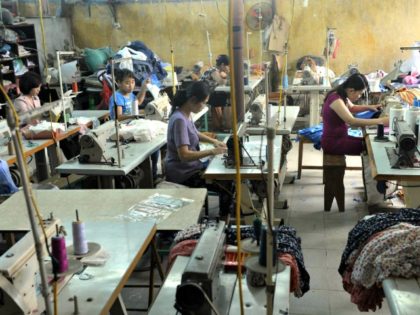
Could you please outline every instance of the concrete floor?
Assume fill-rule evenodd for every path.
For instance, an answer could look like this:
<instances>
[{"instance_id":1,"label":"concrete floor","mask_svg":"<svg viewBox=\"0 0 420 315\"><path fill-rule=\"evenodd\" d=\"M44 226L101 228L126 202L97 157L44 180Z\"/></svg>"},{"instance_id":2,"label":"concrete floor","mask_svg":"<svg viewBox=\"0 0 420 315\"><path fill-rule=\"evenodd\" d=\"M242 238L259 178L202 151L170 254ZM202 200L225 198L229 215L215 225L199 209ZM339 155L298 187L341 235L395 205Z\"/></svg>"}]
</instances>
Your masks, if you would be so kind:
<instances>
[{"instance_id":1,"label":"concrete floor","mask_svg":"<svg viewBox=\"0 0 420 315\"><path fill-rule=\"evenodd\" d=\"M289 209L279 211L278 215L285 219L285 223L296 228L302 240L302 248L306 267L311 277L311 290L299 299L290 294L290 315L352 315L360 313L355 305L351 303L349 294L342 289L341 278L337 271L342 253L346 243L348 233L354 226L359 219L368 214L366 205L362 202L363 186L361 171L347 171L345 176L346 198L346 209L345 213L339 213L335 201L330 212L323 212L323 195L322 170L303 170L301 180L295 180L294 184L285 185L281 193L283 198L287 198ZM147 299L147 291L132 288L124 289L123 296L128 306L145 307ZM314 149L311 144L306 144L304 151L304 164L322 164L322 153ZM288 171L295 175L297 171L298 144L294 142L293 148L288 155ZM360 157L347 157L347 164L353 166L360 166ZM210 197L210 211L217 214L217 197ZM386 315L391 314L385 299L381 310L374 314ZM129 281L135 281L139 278L144 278L146 274L140 275L136 273ZM138 312L129 312L130 315L147 314Z\"/></svg>"},{"instance_id":2,"label":"concrete floor","mask_svg":"<svg viewBox=\"0 0 420 315\"><path fill-rule=\"evenodd\" d=\"M366 205L362 202L363 194L363 184L361 171L346 171L345 178L346 197L345 202L346 212L339 213L335 200L331 212L324 212L323 199L322 170L303 170L301 179L290 185L285 185L282 193L288 199L289 209L283 212L286 224L295 227L302 240L302 248L306 267L311 277L310 291L301 298L290 297L290 314L295 315L352 315L360 313L355 304L351 303L349 294L343 290L340 276L337 270L340 262L342 252L347 241L348 232L352 229L359 219L368 214ZM322 164L322 152L314 149L311 144L304 144L304 164ZM288 170L293 173L297 168L298 146L296 142L293 148L288 155ZM360 157L347 157L347 166L361 166L361 161ZM391 314L385 299L381 310L375 312L375 314L386 315Z\"/></svg>"}]
</instances>

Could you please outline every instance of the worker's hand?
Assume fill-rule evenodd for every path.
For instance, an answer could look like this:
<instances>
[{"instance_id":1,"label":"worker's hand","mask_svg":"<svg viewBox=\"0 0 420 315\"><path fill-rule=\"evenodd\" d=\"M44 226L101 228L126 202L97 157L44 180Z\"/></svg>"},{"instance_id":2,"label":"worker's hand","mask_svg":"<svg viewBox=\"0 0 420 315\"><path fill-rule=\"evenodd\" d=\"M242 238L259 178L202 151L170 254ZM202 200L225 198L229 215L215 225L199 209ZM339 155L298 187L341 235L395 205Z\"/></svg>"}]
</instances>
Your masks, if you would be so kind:
<instances>
[{"instance_id":1,"label":"worker's hand","mask_svg":"<svg viewBox=\"0 0 420 315\"><path fill-rule=\"evenodd\" d=\"M141 87L141 90L146 91L147 89L147 84L150 84L151 82L150 78L146 78L148 79L143 80Z\"/></svg>"},{"instance_id":2,"label":"worker's hand","mask_svg":"<svg viewBox=\"0 0 420 315\"><path fill-rule=\"evenodd\" d=\"M382 122L379 123L382 124L385 126L389 126L389 116L385 116L378 119Z\"/></svg>"},{"instance_id":3,"label":"worker's hand","mask_svg":"<svg viewBox=\"0 0 420 315\"><path fill-rule=\"evenodd\" d=\"M218 146L214 148L211 151L212 155L218 155L226 153L227 149L227 148L222 147Z\"/></svg>"},{"instance_id":4,"label":"worker's hand","mask_svg":"<svg viewBox=\"0 0 420 315\"><path fill-rule=\"evenodd\" d=\"M227 147L225 143L217 140L216 139L213 141L213 145L216 147L221 147L227 149Z\"/></svg>"},{"instance_id":5,"label":"worker's hand","mask_svg":"<svg viewBox=\"0 0 420 315\"><path fill-rule=\"evenodd\" d=\"M368 108L372 111L376 111L375 112L381 109L382 109L382 104L377 104L373 105L370 105L370 108Z\"/></svg>"}]
</instances>

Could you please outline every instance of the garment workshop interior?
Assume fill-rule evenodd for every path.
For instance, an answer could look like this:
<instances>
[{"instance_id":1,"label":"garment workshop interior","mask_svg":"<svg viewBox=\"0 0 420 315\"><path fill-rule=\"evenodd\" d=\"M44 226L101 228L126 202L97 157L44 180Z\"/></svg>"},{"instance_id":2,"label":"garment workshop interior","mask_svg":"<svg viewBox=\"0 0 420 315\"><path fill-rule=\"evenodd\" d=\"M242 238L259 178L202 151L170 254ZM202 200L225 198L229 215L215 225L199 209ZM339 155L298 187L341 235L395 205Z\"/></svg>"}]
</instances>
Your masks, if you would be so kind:
<instances>
[{"instance_id":1,"label":"garment workshop interior","mask_svg":"<svg viewBox=\"0 0 420 315\"><path fill-rule=\"evenodd\" d=\"M1 1L0 36L0 315L133 315L140 314L227 315L250 314L317 315L350 315L368 312L383 315L420 315L420 74L419 1L375 0L98 0L9 0Z\"/></svg>"}]
</instances>

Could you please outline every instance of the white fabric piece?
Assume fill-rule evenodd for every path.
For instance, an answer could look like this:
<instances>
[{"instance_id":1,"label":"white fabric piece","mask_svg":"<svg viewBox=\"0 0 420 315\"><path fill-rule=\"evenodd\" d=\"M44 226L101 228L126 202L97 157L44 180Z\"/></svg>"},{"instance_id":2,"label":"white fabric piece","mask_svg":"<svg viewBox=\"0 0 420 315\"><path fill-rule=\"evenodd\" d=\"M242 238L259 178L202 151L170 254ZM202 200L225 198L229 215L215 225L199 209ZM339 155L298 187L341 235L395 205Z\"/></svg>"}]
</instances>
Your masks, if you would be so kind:
<instances>
[{"instance_id":1,"label":"white fabric piece","mask_svg":"<svg viewBox=\"0 0 420 315\"><path fill-rule=\"evenodd\" d=\"M134 141L141 142L148 142L160 135L165 135L167 132L167 124L163 122L155 120L141 119L136 120L132 120L129 124L122 124L119 133L120 139L130 140L134 139ZM114 133L111 137L111 140L116 140L116 136Z\"/></svg>"},{"instance_id":2,"label":"white fabric piece","mask_svg":"<svg viewBox=\"0 0 420 315\"><path fill-rule=\"evenodd\" d=\"M65 128L64 124L60 123L49 122L45 121L41 121L41 122L35 125L31 125L28 130L36 134L41 132L48 131L55 131L53 132L60 131L65 132Z\"/></svg>"},{"instance_id":3,"label":"white fabric piece","mask_svg":"<svg viewBox=\"0 0 420 315\"><path fill-rule=\"evenodd\" d=\"M132 59L141 60L141 61L145 61L147 60L147 56L143 53L135 50L128 47L124 47L124 48L120 50L117 54L121 56L121 58L131 58L126 60L122 60L119 64L119 68L122 69L129 69L129 70L133 71L133 64Z\"/></svg>"}]
</instances>

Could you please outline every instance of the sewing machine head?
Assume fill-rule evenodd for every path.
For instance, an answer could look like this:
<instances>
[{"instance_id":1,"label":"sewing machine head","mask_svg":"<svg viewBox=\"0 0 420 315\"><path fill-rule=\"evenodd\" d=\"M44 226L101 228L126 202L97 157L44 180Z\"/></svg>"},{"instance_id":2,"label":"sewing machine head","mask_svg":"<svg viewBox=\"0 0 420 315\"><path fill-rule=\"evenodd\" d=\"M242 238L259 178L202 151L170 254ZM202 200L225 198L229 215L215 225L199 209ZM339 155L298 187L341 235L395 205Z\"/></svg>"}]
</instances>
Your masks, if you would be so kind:
<instances>
[{"instance_id":1,"label":"sewing machine head","mask_svg":"<svg viewBox=\"0 0 420 315\"><path fill-rule=\"evenodd\" d=\"M3 119L1 119L0 122L0 145L7 145L10 141L11 137L11 133L9 127L7 123L7 120Z\"/></svg>"},{"instance_id":2,"label":"sewing machine head","mask_svg":"<svg viewBox=\"0 0 420 315\"><path fill-rule=\"evenodd\" d=\"M103 162L105 151L105 145L108 140L115 131L115 121L109 121L96 128L91 130L80 138L79 142L81 147L79 158L79 163L98 163Z\"/></svg>"},{"instance_id":3,"label":"sewing machine head","mask_svg":"<svg viewBox=\"0 0 420 315\"><path fill-rule=\"evenodd\" d=\"M39 303L40 299L40 290L39 267L35 252L34 242L32 232L27 230L17 230L13 231L0 231L2 238L0 253L0 314L41 314L46 307ZM44 221L46 233L49 240L55 231L55 226L60 224L60 220L53 219ZM42 246L44 247L45 239L41 237Z\"/></svg>"},{"instance_id":4,"label":"sewing machine head","mask_svg":"<svg viewBox=\"0 0 420 315\"><path fill-rule=\"evenodd\" d=\"M418 156L417 143L417 139L414 133L406 121L400 121L395 118L394 125L394 129L396 140L396 147L387 147L385 148L392 168L401 168L418 167L420 157Z\"/></svg>"},{"instance_id":5,"label":"sewing machine head","mask_svg":"<svg viewBox=\"0 0 420 315\"><path fill-rule=\"evenodd\" d=\"M265 95L259 95L252 103L250 106L249 111L251 113L250 124L252 126L257 126L260 124L264 114L265 102L266 102L265 97Z\"/></svg>"},{"instance_id":6,"label":"sewing machine head","mask_svg":"<svg viewBox=\"0 0 420 315\"><path fill-rule=\"evenodd\" d=\"M171 106L170 103L169 98L165 92L163 95L158 95L160 96L156 99L150 102L146 105L145 110L146 118L153 120L162 120L160 121L166 120L169 114Z\"/></svg>"},{"instance_id":7,"label":"sewing machine head","mask_svg":"<svg viewBox=\"0 0 420 315\"><path fill-rule=\"evenodd\" d=\"M61 114L63 110L64 105L64 112L71 114L73 111L73 103L71 97L65 97L59 100L44 104L39 108L34 109L34 110L19 114L20 121L23 123L42 117L50 118L51 115L51 121L57 121Z\"/></svg>"},{"instance_id":8,"label":"sewing machine head","mask_svg":"<svg viewBox=\"0 0 420 315\"><path fill-rule=\"evenodd\" d=\"M206 296L215 304L226 298L226 293L220 285L220 274L222 271L222 261L225 239L225 221L211 223L204 231L182 275L181 284L177 286L175 308L182 314L210 315L213 314L211 306L206 300Z\"/></svg>"}]
</instances>

